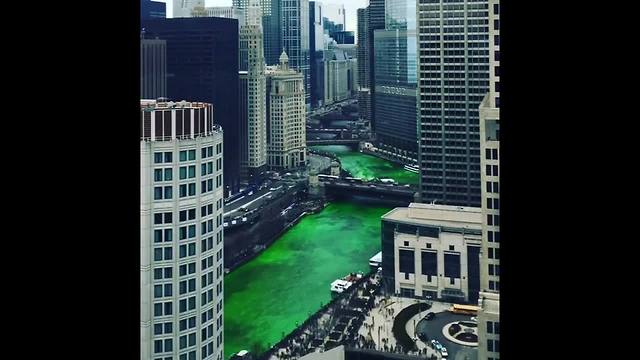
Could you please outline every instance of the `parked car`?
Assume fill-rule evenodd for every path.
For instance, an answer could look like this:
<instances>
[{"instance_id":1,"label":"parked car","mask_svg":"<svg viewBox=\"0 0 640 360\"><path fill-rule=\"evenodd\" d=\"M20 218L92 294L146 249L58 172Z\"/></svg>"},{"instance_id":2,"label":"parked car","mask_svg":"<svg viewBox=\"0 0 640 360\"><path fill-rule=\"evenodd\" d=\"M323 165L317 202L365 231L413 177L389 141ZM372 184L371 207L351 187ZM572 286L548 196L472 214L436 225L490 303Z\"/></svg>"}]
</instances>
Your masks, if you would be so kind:
<instances>
[{"instance_id":1,"label":"parked car","mask_svg":"<svg viewBox=\"0 0 640 360\"><path fill-rule=\"evenodd\" d=\"M428 321L433 319L434 317L435 319L436 314L433 312L429 312L425 315L424 319Z\"/></svg>"},{"instance_id":2,"label":"parked car","mask_svg":"<svg viewBox=\"0 0 640 360\"><path fill-rule=\"evenodd\" d=\"M477 317L471 317L471 319L469 320L476 322L477 322Z\"/></svg>"}]
</instances>

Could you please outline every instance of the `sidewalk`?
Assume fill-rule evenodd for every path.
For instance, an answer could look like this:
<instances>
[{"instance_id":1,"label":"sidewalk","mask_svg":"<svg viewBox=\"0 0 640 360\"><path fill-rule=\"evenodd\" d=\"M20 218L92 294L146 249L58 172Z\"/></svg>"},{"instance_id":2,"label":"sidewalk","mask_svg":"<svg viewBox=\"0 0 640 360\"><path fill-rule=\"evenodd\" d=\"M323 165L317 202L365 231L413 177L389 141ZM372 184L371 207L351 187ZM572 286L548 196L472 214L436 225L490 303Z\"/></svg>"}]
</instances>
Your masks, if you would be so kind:
<instances>
[{"instance_id":1,"label":"sidewalk","mask_svg":"<svg viewBox=\"0 0 640 360\"><path fill-rule=\"evenodd\" d=\"M386 346L387 349L395 347L397 343L392 331L394 318L401 310L419 301L414 299L390 296L385 303L383 296L377 296L375 300L376 305L366 317L363 324L357 333L367 338L371 338L376 345L376 349L384 351ZM428 312L442 312L447 310L451 305L450 303L432 302L432 307L427 311L417 314L407 322L406 326L408 335L415 339L413 320L417 322ZM419 350L427 349L427 358L434 354L440 358L439 354L424 343L419 340L415 342ZM391 312L393 315L388 314L388 309L392 309Z\"/></svg>"}]
</instances>

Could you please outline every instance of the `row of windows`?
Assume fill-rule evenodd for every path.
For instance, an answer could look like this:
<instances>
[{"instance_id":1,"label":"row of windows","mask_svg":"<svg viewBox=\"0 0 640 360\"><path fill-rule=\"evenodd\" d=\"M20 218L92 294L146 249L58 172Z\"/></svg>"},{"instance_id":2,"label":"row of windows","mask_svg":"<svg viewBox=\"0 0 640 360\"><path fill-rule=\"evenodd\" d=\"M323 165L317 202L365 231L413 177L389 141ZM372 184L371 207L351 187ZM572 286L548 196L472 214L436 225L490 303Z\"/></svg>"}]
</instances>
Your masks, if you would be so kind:
<instances>
[{"instance_id":1,"label":"row of windows","mask_svg":"<svg viewBox=\"0 0 640 360\"><path fill-rule=\"evenodd\" d=\"M488 267L488 274L492 276L499 276L500 274L500 266L497 264L489 264Z\"/></svg>"},{"instance_id":2,"label":"row of windows","mask_svg":"<svg viewBox=\"0 0 640 360\"><path fill-rule=\"evenodd\" d=\"M499 260L500 258L500 249L498 248L489 247L488 250L488 258L490 259L494 259Z\"/></svg>"},{"instance_id":3,"label":"row of windows","mask_svg":"<svg viewBox=\"0 0 640 360\"><path fill-rule=\"evenodd\" d=\"M162 285L154 285L154 298L170 297L173 296L173 291L172 284L164 284Z\"/></svg>"},{"instance_id":4,"label":"row of windows","mask_svg":"<svg viewBox=\"0 0 640 360\"><path fill-rule=\"evenodd\" d=\"M188 347L195 346L196 342L196 334L194 333L189 333L191 334L187 334L180 336L179 341L179 349L184 349Z\"/></svg>"},{"instance_id":5,"label":"row of windows","mask_svg":"<svg viewBox=\"0 0 640 360\"><path fill-rule=\"evenodd\" d=\"M498 165L486 165L486 175L489 176L499 176Z\"/></svg>"},{"instance_id":6,"label":"row of windows","mask_svg":"<svg viewBox=\"0 0 640 360\"><path fill-rule=\"evenodd\" d=\"M486 184L486 191L489 193L499 193L499 183L497 182L491 182L487 181Z\"/></svg>"},{"instance_id":7,"label":"row of windows","mask_svg":"<svg viewBox=\"0 0 640 360\"><path fill-rule=\"evenodd\" d=\"M489 289L492 290L499 291L499 281L495 281L491 280L489 282Z\"/></svg>"},{"instance_id":8,"label":"row of windows","mask_svg":"<svg viewBox=\"0 0 640 360\"><path fill-rule=\"evenodd\" d=\"M173 351L173 339L166 339L162 340L155 340L154 343L154 353L158 353L169 352Z\"/></svg>"},{"instance_id":9,"label":"row of windows","mask_svg":"<svg viewBox=\"0 0 640 360\"><path fill-rule=\"evenodd\" d=\"M154 330L153 335L171 334L173 329L173 323L171 322L167 322L163 323L158 323L154 324Z\"/></svg>"},{"instance_id":10,"label":"row of windows","mask_svg":"<svg viewBox=\"0 0 640 360\"><path fill-rule=\"evenodd\" d=\"M179 330L182 331L183 331L197 327L196 326L196 318L197 317L193 316L192 317L185 319L179 321Z\"/></svg>"},{"instance_id":11,"label":"row of windows","mask_svg":"<svg viewBox=\"0 0 640 360\"><path fill-rule=\"evenodd\" d=\"M499 243L500 241L500 232L498 231L488 231L487 233L487 237L489 242L495 242Z\"/></svg>"},{"instance_id":12,"label":"row of windows","mask_svg":"<svg viewBox=\"0 0 640 360\"><path fill-rule=\"evenodd\" d=\"M487 214L487 224L491 226L499 226L500 224L500 215Z\"/></svg>"},{"instance_id":13,"label":"row of windows","mask_svg":"<svg viewBox=\"0 0 640 360\"><path fill-rule=\"evenodd\" d=\"M163 186L157 186L159 187L154 187L154 200L169 200L173 198L172 186L167 186L161 187Z\"/></svg>"},{"instance_id":14,"label":"row of windows","mask_svg":"<svg viewBox=\"0 0 640 360\"><path fill-rule=\"evenodd\" d=\"M499 208L499 199L497 198L487 198L487 208L490 209L494 209L498 210Z\"/></svg>"},{"instance_id":15,"label":"row of windows","mask_svg":"<svg viewBox=\"0 0 640 360\"><path fill-rule=\"evenodd\" d=\"M488 160L498 160L498 149L486 149L485 152L485 158Z\"/></svg>"},{"instance_id":16,"label":"row of windows","mask_svg":"<svg viewBox=\"0 0 640 360\"><path fill-rule=\"evenodd\" d=\"M179 294L182 295L193 292L196 290L196 284L195 279L191 278L193 279L183 280L179 282Z\"/></svg>"},{"instance_id":17,"label":"row of windows","mask_svg":"<svg viewBox=\"0 0 640 360\"><path fill-rule=\"evenodd\" d=\"M500 334L500 322L497 322L487 321L487 333L492 334Z\"/></svg>"}]
</instances>

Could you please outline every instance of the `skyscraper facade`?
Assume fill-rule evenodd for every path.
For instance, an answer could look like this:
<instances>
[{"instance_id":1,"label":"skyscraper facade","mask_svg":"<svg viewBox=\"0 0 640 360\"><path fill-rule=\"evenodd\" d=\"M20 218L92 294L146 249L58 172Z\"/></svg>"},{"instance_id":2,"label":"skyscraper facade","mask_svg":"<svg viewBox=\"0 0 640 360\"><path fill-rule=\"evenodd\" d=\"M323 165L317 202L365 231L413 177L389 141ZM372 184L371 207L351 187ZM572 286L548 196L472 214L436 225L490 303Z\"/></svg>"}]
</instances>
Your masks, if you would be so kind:
<instances>
[{"instance_id":1,"label":"skyscraper facade","mask_svg":"<svg viewBox=\"0 0 640 360\"><path fill-rule=\"evenodd\" d=\"M289 57L289 66L303 74L305 94L305 102L309 107L311 102L310 55L309 37L310 33L309 28L309 0L282 0L281 5L281 33L282 47Z\"/></svg>"},{"instance_id":2,"label":"skyscraper facade","mask_svg":"<svg viewBox=\"0 0 640 360\"><path fill-rule=\"evenodd\" d=\"M499 182L500 164L499 160L500 146L500 115L499 110L500 88L500 61L499 57L500 45L500 31L499 0L489 0L489 55L490 83L489 92L483 100L479 108L480 120L481 176L483 229L482 234L482 251L480 260L481 290L479 304L481 308L478 314L479 329L478 353L481 360L499 359L500 325L500 203Z\"/></svg>"},{"instance_id":3,"label":"skyscraper facade","mask_svg":"<svg viewBox=\"0 0 640 360\"><path fill-rule=\"evenodd\" d=\"M140 42L140 97L143 99L154 99L167 96L166 75L166 41L158 39L146 39L142 38Z\"/></svg>"},{"instance_id":4,"label":"skyscraper facade","mask_svg":"<svg viewBox=\"0 0 640 360\"><path fill-rule=\"evenodd\" d=\"M240 57L239 61L241 88L240 105L241 151L241 177L248 182L259 180L267 165L266 120L266 89L265 66L263 47L262 18L260 5L258 0L249 0L248 6L244 9L246 15L244 23L240 30Z\"/></svg>"},{"instance_id":5,"label":"skyscraper facade","mask_svg":"<svg viewBox=\"0 0 640 360\"><path fill-rule=\"evenodd\" d=\"M358 93L359 115L360 119L370 124L371 118L371 108L370 104L371 100L370 85L369 77L370 73L369 66L370 66L368 42L369 43L368 37L369 33L368 29L369 17L368 8L362 8L357 10L357 24L358 28L357 43L358 75Z\"/></svg>"},{"instance_id":6,"label":"skyscraper facade","mask_svg":"<svg viewBox=\"0 0 640 360\"><path fill-rule=\"evenodd\" d=\"M338 48L334 45L330 45L328 50L325 52L324 71L325 78L324 81L325 86L324 93L324 103L329 104L345 100L354 96L356 92L357 84L357 60L348 54L345 50Z\"/></svg>"},{"instance_id":7,"label":"skyscraper facade","mask_svg":"<svg viewBox=\"0 0 640 360\"><path fill-rule=\"evenodd\" d=\"M265 63L271 65L278 64L279 56L282 51L281 38L281 32L280 28L281 24L281 19L280 4L282 0L260 0L260 4L262 9L263 33ZM244 9L248 6L249 0L232 0L233 8Z\"/></svg>"},{"instance_id":8,"label":"skyscraper facade","mask_svg":"<svg viewBox=\"0 0 640 360\"><path fill-rule=\"evenodd\" d=\"M195 8L204 8L205 4L205 0L173 0L173 18L191 17Z\"/></svg>"},{"instance_id":9,"label":"skyscraper facade","mask_svg":"<svg viewBox=\"0 0 640 360\"><path fill-rule=\"evenodd\" d=\"M420 0L418 4L419 84L420 180L420 194L422 203L436 201L442 204L481 207L480 181L480 139L478 106L489 89L489 67L488 0Z\"/></svg>"},{"instance_id":10,"label":"skyscraper facade","mask_svg":"<svg viewBox=\"0 0 640 360\"><path fill-rule=\"evenodd\" d=\"M157 1L145 0L141 0L140 11L141 17L141 21L152 19L158 19L166 18L166 3Z\"/></svg>"},{"instance_id":11,"label":"skyscraper facade","mask_svg":"<svg viewBox=\"0 0 640 360\"><path fill-rule=\"evenodd\" d=\"M404 163L413 164L417 161L418 150L416 113L417 81L416 21L415 0L387 0L385 7L385 29L374 31L375 70L375 79L374 84L375 90L374 113L376 128L376 147L390 156Z\"/></svg>"},{"instance_id":12,"label":"skyscraper facade","mask_svg":"<svg viewBox=\"0 0 640 360\"><path fill-rule=\"evenodd\" d=\"M280 64L276 67L268 67L267 71L268 125L268 164L270 169L278 171L297 168L305 166L306 162L306 119L304 82L302 74L290 68L288 64L289 59L284 51L280 58Z\"/></svg>"},{"instance_id":13,"label":"skyscraper facade","mask_svg":"<svg viewBox=\"0 0 640 360\"><path fill-rule=\"evenodd\" d=\"M141 360L172 359L223 359L223 228L222 224L223 202L223 134L221 128L213 123L213 108L211 104L190 102L157 102L153 100L141 100L140 117L141 134L140 141L140 192L141 196L140 213L140 276L141 292L140 314Z\"/></svg>"},{"instance_id":14,"label":"skyscraper facade","mask_svg":"<svg viewBox=\"0 0 640 360\"><path fill-rule=\"evenodd\" d=\"M371 128L374 133L377 127L375 123L375 74L375 56L374 31L386 28L385 27L385 0L369 0L368 13L368 34L367 38L368 42L367 45L369 53L368 62L370 90L370 108Z\"/></svg>"},{"instance_id":15,"label":"skyscraper facade","mask_svg":"<svg viewBox=\"0 0 640 360\"><path fill-rule=\"evenodd\" d=\"M148 38L156 37L167 41L167 96L173 100L188 99L210 103L215 107L214 121L223 126L225 139L225 176L224 183L226 196L239 190L240 152L238 116L238 88L239 84L238 67L239 50L238 20L212 17L198 17L194 18L180 18L160 20L152 20L142 23Z\"/></svg>"},{"instance_id":16,"label":"skyscraper facade","mask_svg":"<svg viewBox=\"0 0 640 360\"><path fill-rule=\"evenodd\" d=\"M324 65L323 67L324 56L323 16L322 15L323 3L316 1L309 1L309 23L310 65L310 94L311 108L316 108L323 105L324 81Z\"/></svg>"}]
</instances>

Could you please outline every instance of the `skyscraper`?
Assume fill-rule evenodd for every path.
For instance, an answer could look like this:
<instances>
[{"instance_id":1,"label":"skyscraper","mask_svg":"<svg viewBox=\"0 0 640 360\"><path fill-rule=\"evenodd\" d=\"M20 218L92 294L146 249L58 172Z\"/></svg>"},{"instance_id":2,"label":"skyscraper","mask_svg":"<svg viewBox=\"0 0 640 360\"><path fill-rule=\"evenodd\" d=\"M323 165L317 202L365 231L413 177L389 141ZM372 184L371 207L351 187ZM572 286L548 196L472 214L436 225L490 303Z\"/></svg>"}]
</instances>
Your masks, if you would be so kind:
<instances>
[{"instance_id":1,"label":"skyscraper","mask_svg":"<svg viewBox=\"0 0 640 360\"><path fill-rule=\"evenodd\" d=\"M385 0L369 0L368 13L368 41L367 45L369 53L368 60L370 91L370 110L371 128L374 133L376 129L375 118L375 94L376 90L374 85L375 83L375 57L374 34L374 30L385 29Z\"/></svg>"},{"instance_id":2,"label":"skyscraper","mask_svg":"<svg viewBox=\"0 0 640 360\"><path fill-rule=\"evenodd\" d=\"M335 45L329 45L329 49L325 52L324 71L324 82L325 86L324 93L324 103L329 104L350 98L355 94L357 83L357 60L351 56L343 49L339 48Z\"/></svg>"},{"instance_id":3,"label":"skyscraper","mask_svg":"<svg viewBox=\"0 0 640 360\"><path fill-rule=\"evenodd\" d=\"M310 33L309 37L310 51L310 95L311 107L315 108L323 104L324 92L324 68L323 64L324 58L324 43L323 18L322 14L323 4L317 1L309 1L309 29Z\"/></svg>"},{"instance_id":4,"label":"skyscraper","mask_svg":"<svg viewBox=\"0 0 640 360\"><path fill-rule=\"evenodd\" d=\"M190 17L192 16L192 13L195 8L204 8L205 4L205 0L173 0L173 18Z\"/></svg>"},{"instance_id":5,"label":"skyscraper","mask_svg":"<svg viewBox=\"0 0 640 360\"><path fill-rule=\"evenodd\" d=\"M214 108L210 104L190 102L157 102L153 100L140 100L140 136L140 225L140 298L140 314L141 360L171 359L223 359L223 229L222 225L223 201L222 173L223 143L223 131L212 122Z\"/></svg>"},{"instance_id":6,"label":"skyscraper","mask_svg":"<svg viewBox=\"0 0 640 360\"><path fill-rule=\"evenodd\" d=\"M166 41L157 39L146 39L142 38L140 42L140 82L140 97L143 99L154 99L167 96L166 75Z\"/></svg>"},{"instance_id":7,"label":"skyscraper","mask_svg":"<svg viewBox=\"0 0 640 360\"><path fill-rule=\"evenodd\" d=\"M303 77L301 73L289 68L287 55L284 51L280 58L280 65L267 68L268 127L268 160L269 168L278 171L306 166L306 116L304 96L305 95Z\"/></svg>"},{"instance_id":8,"label":"skyscraper","mask_svg":"<svg viewBox=\"0 0 640 360\"><path fill-rule=\"evenodd\" d=\"M418 10L419 60L419 104L420 148L420 194L422 203L436 201L441 204L480 207L481 203L480 184L480 143L478 106L489 89L488 10L488 0L474 0L420 1Z\"/></svg>"},{"instance_id":9,"label":"skyscraper","mask_svg":"<svg viewBox=\"0 0 640 360\"><path fill-rule=\"evenodd\" d=\"M157 1L145 0L141 0L140 11L141 17L141 21L157 18L166 18L166 3Z\"/></svg>"},{"instance_id":10,"label":"skyscraper","mask_svg":"<svg viewBox=\"0 0 640 360\"><path fill-rule=\"evenodd\" d=\"M359 117L370 124L371 120L371 111L370 72L369 68L370 64L369 53L369 33L368 29L369 21L369 13L368 8L362 8L357 10L357 24L358 28L357 43L358 75L358 82L359 86L358 91Z\"/></svg>"},{"instance_id":11,"label":"skyscraper","mask_svg":"<svg viewBox=\"0 0 640 360\"><path fill-rule=\"evenodd\" d=\"M281 39L281 30L280 7L281 0L260 0L262 10L263 32L264 49L265 63L271 65L278 64L280 54L282 50ZM244 9L248 6L248 0L233 0L233 8Z\"/></svg>"},{"instance_id":12,"label":"skyscraper","mask_svg":"<svg viewBox=\"0 0 640 360\"><path fill-rule=\"evenodd\" d=\"M187 99L210 103L215 107L214 121L223 126L225 139L225 176L224 183L226 196L239 190L240 146L239 139L238 94L239 79L238 74L239 43L238 34L238 20L212 17L197 17L195 18L179 18L160 20L152 20L142 23L148 38L156 37L167 41L167 96L173 100Z\"/></svg>"},{"instance_id":13,"label":"skyscraper","mask_svg":"<svg viewBox=\"0 0 640 360\"><path fill-rule=\"evenodd\" d=\"M416 103L417 75L416 64L417 60L416 41L415 0L387 0L385 7L385 29L374 30L375 72L374 85L375 89L374 116L376 138L375 145L380 151L393 158L404 163L411 164L417 162L418 145L417 140Z\"/></svg>"},{"instance_id":14,"label":"skyscraper","mask_svg":"<svg viewBox=\"0 0 640 360\"><path fill-rule=\"evenodd\" d=\"M500 0L489 0L489 55L490 83L489 92L484 98L479 108L480 120L481 176L483 229L482 234L482 252L480 260L481 290L479 303L481 310L478 315L479 345L478 351L479 359L483 360L492 359L499 359L500 321L500 207L499 179L500 125L499 100L500 92L499 86L500 76L499 70L500 66L499 53L500 48L499 31L500 18L499 14Z\"/></svg>"},{"instance_id":15,"label":"skyscraper","mask_svg":"<svg viewBox=\"0 0 640 360\"><path fill-rule=\"evenodd\" d=\"M244 24L240 29L240 62L239 60L241 86L240 105L240 128L241 135L239 140L241 144L241 177L249 182L260 178L260 174L266 170L267 158L266 117L266 90L265 67L263 48L262 21L261 9L258 0L249 0L249 4L245 10L246 15Z\"/></svg>"},{"instance_id":16,"label":"skyscraper","mask_svg":"<svg viewBox=\"0 0 640 360\"><path fill-rule=\"evenodd\" d=\"M304 81L305 97L305 103L310 106L311 83L310 76L309 15L309 0L283 0L281 3L281 33L282 47L289 57L290 67L302 73Z\"/></svg>"}]
</instances>

